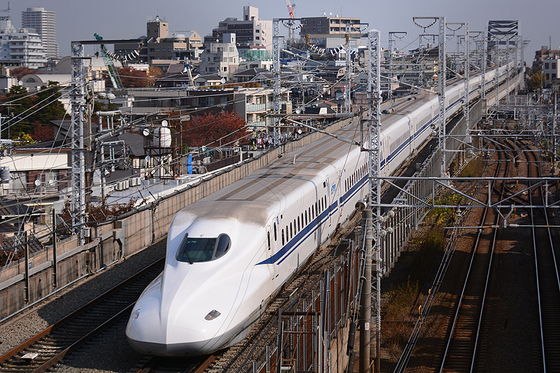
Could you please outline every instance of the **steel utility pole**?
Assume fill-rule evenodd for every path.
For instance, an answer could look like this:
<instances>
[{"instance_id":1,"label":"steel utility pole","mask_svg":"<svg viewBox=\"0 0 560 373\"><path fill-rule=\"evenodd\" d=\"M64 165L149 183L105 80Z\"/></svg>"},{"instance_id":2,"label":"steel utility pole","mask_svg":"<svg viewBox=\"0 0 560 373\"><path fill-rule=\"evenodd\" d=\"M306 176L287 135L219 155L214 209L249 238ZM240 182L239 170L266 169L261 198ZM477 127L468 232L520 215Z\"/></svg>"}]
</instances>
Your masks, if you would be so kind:
<instances>
[{"instance_id":1,"label":"steel utility pole","mask_svg":"<svg viewBox=\"0 0 560 373\"><path fill-rule=\"evenodd\" d=\"M393 98L393 81L394 77L393 62L393 48L394 38L401 40L407 36L407 32L389 32L389 70L388 95L388 100L392 106Z\"/></svg>"},{"instance_id":2,"label":"steel utility pole","mask_svg":"<svg viewBox=\"0 0 560 373\"><path fill-rule=\"evenodd\" d=\"M86 86L83 61L84 57L84 52L83 45L79 42L73 42L71 45L72 54L71 59L71 71L72 75L70 101L71 103L71 147L72 151L71 156L72 173L71 178L72 185L71 202L71 206L72 226L74 233L78 235L78 241L79 245L84 245L84 234L83 229L86 221L85 182L85 149L84 134L86 102L85 98L86 94Z\"/></svg>"},{"instance_id":3,"label":"steel utility pole","mask_svg":"<svg viewBox=\"0 0 560 373\"><path fill-rule=\"evenodd\" d=\"M281 87L280 78L280 46L279 23L280 19L275 18L273 21L273 114L275 114L274 119L274 134L273 141L275 146L279 144L280 137L279 120L280 108Z\"/></svg>"},{"instance_id":4,"label":"steel utility pole","mask_svg":"<svg viewBox=\"0 0 560 373\"><path fill-rule=\"evenodd\" d=\"M440 176L444 177L446 173L446 110L445 106L446 94L446 81L447 67L446 52L445 17L438 17L439 23L439 45L438 52L439 56L438 67L438 86L439 108L439 132L438 141L441 154L441 161Z\"/></svg>"},{"instance_id":5,"label":"steel utility pole","mask_svg":"<svg viewBox=\"0 0 560 373\"><path fill-rule=\"evenodd\" d=\"M364 322L359 333L369 333L369 323L367 319L368 315L375 327L374 333L375 343L375 365L378 372L380 367L381 306L381 282L382 270L380 253L381 247L381 181L379 177L381 168L381 125L380 106L381 102L380 65L381 56L380 37L380 31L374 30L368 33L368 99L370 104L368 114L369 143L367 149L369 153L369 176L370 184L369 203L371 207L371 218L363 230L367 238L366 240L372 242L370 254L366 253L366 258L372 261L371 276L366 276L366 281L371 280L371 287L373 294L373 310L364 316ZM360 373L370 373L369 347L360 345ZM368 287L365 283L363 287ZM362 354L367 356L362 358Z\"/></svg>"},{"instance_id":6,"label":"steel utility pole","mask_svg":"<svg viewBox=\"0 0 560 373\"><path fill-rule=\"evenodd\" d=\"M446 97L446 77L447 71L446 62L446 35L445 30L446 26L445 17L413 17L413 22L418 26L424 29L425 34L426 29L438 23L439 34L438 41L438 69L437 73L438 81L438 96L439 100L438 131L438 145L441 152L440 175L441 177L445 176L446 170L445 147L446 149L446 127L445 129L446 119L445 101ZM417 22L422 20L426 20L432 22L425 26L424 26Z\"/></svg>"}]
</instances>

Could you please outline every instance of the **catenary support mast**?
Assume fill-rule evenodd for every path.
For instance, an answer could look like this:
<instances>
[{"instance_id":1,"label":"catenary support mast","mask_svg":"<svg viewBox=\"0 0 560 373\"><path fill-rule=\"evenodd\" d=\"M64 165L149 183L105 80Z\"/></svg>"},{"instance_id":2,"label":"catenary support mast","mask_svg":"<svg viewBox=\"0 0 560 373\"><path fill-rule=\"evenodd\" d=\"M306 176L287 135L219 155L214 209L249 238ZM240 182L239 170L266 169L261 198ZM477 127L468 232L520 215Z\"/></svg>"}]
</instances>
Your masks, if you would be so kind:
<instances>
[{"instance_id":1,"label":"catenary support mast","mask_svg":"<svg viewBox=\"0 0 560 373\"><path fill-rule=\"evenodd\" d=\"M72 51L71 62L71 69L72 77L70 102L71 100L71 145L72 151L71 156L72 174L71 178L72 182L71 204L72 226L75 234L77 234L80 245L84 244L84 239L83 228L86 221L85 182L85 145L84 138L85 116L86 105L85 98L86 94L85 85L84 66L83 62L84 56L83 44L75 42L71 46Z\"/></svg>"}]
</instances>

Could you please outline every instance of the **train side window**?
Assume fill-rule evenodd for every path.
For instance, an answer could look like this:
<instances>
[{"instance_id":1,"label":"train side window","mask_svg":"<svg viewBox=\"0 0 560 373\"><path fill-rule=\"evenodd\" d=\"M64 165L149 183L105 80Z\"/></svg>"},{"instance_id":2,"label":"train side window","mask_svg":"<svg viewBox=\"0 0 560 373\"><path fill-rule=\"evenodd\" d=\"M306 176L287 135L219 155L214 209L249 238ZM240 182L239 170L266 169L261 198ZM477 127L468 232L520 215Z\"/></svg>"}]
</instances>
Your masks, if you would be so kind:
<instances>
[{"instance_id":1,"label":"train side window","mask_svg":"<svg viewBox=\"0 0 560 373\"><path fill-rule=\"evenodd\" d=\"M282 245L285 245L285 242L284 229L282 229L281 232Z\"/></svg>"},{"instance_id":2,"label":"train side window","mask_svg":"<svg viewBox=\"0 0 560 373\"><path fill-rule=\"evenodd\" d=\"M231 241L229 236L226 234L221 234L218 238L215 251L214 258L215 259L216 259L224 255L229 249L231 245Z\"/></svg>"},{"instance_id":3,"label":"train side window","mask_svg":"<svg viewBox=\"0 0 560 373\"><path fill-rule=\"evenodd\" d=\"M290 222L290 233L289 238L291 239L293 236L293 229L292 222Z\"/></svg>"},{"instance_id":4,"label":"train side window","mask_svg":"<svg viewBox=\"0 0 560 373\"><path fill-rule=\"evenodd\" d=\"M277 241L277 230L276 221L273 225L274 233L274 241Z\"/></svg>"},{"instance_id":5,"label":"train side window","mask_svg":"<svg viewBox=\"0 0 560 373\"><path fill-rule=\"evenodd\" d=\"M315 202L314 206L315 204L315 209L314 209L316 217L318 214L318 206L317 202Z\"/></svg>"},{"instance_id":6,"label":"train side window","mask_svg":"<svg viewBox=\"0 0 560 373\"><path fill-rule=\"evenodd\" d=\"M307 227L308 221L308 212L306 209L305 214L305 224Z\"/></svg>"},{"instance_id":7,"label":"train side window","mask_svg":"<svg viewBox=\"0 0 560 373\"><path fill-rule=\"evenodd\" d=\"M268 250L272 249L271 248L271 240L270 233L271 232L267 231L267 240Z\"/></svg>"}]
</instances>

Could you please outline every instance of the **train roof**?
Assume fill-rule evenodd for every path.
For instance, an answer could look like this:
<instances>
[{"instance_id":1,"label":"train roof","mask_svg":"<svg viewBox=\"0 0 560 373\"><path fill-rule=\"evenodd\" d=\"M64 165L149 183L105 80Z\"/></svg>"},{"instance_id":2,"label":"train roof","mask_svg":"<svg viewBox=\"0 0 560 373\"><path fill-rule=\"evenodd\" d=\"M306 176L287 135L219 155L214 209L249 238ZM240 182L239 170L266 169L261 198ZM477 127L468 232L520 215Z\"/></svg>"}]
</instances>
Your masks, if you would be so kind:
<instances>
[{"instance_id":1,"label":"train roof","mask_svg":"<svg viewBox=\"0 0 560 373\"><path fill-rule=\"evenodd\" d=\"M313 182L319 187L327 176L324 170L343 159L351 149L357 149L357 146L333 138L328 135L310 144L284 156L268 166L253 172L244 178L220 190L183 209L201 218L214 219L222 219L235 218L241 221L254 223L260 225L265 225L268 218L268 209L278 204L291 193L295 193L302 188L313 188ZM357 141L359 137L357 122L354 122L337 131L337 135Z\"/></svg>"}]
</instances>

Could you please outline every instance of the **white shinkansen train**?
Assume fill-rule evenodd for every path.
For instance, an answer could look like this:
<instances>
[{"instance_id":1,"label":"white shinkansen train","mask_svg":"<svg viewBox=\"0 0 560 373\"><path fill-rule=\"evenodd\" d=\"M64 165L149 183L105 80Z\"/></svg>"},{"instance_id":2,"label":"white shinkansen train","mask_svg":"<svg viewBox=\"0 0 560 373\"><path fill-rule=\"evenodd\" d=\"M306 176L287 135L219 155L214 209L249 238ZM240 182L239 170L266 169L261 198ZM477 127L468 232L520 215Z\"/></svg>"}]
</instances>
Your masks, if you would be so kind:
<instances>
[{"instance_id":1,"label":"white shinkansen train","mask_svg":"<svg viewBox=\"0 0 560 373\"><path fill-rule=\"evenodd\" d=\"M356 203L368 194L368 155L357 146L326 136L179 211L174 218L168 233L165 269L144 291L134 306L126 330L128 340L133 349L144 354L160 356L190 356L208 354L242 341L251 325L265 310L268 304L281 287L334 231L338 224L346 221L354 210ZM431 125L437 121L438 95L424 93L395 107L395 113L382 116L382 175L390 175L432 135ZM463 81L448 87L446 106L450 117L461 109L464 92ZM358 139L359 125L355 121L336 133L342 137ZM478 95L481 78L475 75L470 82L471 99ZM494 88L495 70L487 72L487 88ZM504 66L498 75L504 80L506 75Z\"/></svg>"}]
</instances>

